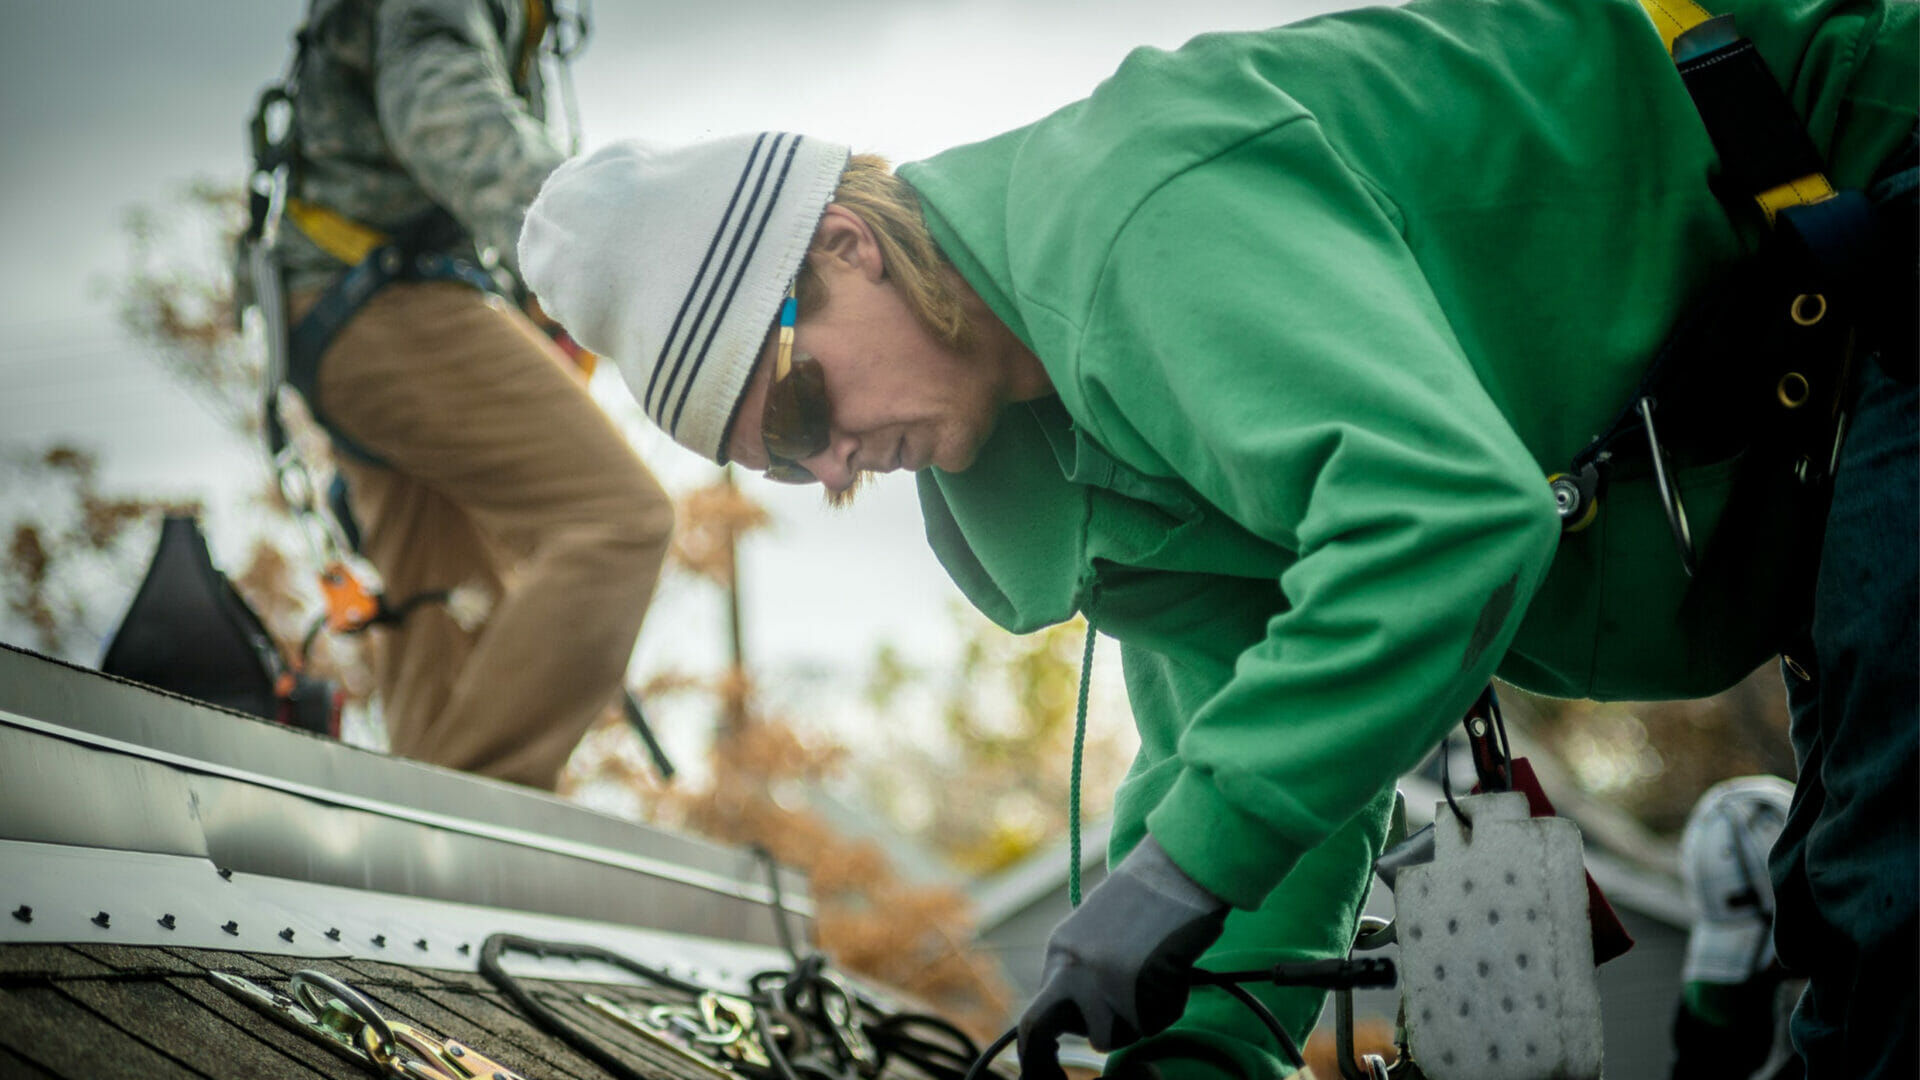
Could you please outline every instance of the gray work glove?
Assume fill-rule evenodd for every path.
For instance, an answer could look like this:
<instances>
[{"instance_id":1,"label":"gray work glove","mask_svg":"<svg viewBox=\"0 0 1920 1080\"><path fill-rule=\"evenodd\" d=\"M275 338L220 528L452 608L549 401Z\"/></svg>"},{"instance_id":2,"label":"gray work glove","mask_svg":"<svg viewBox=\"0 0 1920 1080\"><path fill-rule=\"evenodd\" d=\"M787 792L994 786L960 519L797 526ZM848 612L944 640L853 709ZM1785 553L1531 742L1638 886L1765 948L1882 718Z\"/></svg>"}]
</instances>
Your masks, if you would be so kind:
<instances>
[{"instance_id":1,"label":"gray work glove","mask_svg":"<svg viewBox=\"0 0 1920 1080\"><path fill-rule=\"evenodd\" d=\"M1041 987L1019 1024L1019 1050L1023 1080L1053 1080L1064 1075L1057 1062L1057 1040L1065 1033L1084 1034L1096 1050L1110 1051L1166 1029L1185 1011L1192 965L1220 935L1229 906L1183 873L1152 837L1148 835L1053 933L1046 954Z\"/></svg>"}]
</instances>

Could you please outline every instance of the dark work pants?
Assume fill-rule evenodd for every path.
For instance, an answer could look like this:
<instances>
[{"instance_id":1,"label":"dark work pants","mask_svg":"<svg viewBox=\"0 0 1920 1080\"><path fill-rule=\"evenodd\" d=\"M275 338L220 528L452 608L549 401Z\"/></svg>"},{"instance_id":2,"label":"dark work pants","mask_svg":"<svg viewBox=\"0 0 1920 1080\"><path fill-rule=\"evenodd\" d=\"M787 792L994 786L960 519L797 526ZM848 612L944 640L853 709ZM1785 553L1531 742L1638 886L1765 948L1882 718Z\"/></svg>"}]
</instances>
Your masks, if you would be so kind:
<instances>
[{"instance_id":1,"label":"dark work pants","mask_svg":"<svg viewBox=\"0 0 1920 1080\"><path fill-rule=\"evenodd\" d=\"M1792 735L1800 770L1789 821L1770 859L1777 894L1776 941L1781 963L1810 980L1792 1019L1792 1037L1812 1080L1914 1077L1916 1066L1917 982L1916 894L1920 892L1916 723L1920 650L1916 632L1920 553L1915 387L1867 361L1860 372L1849 431L1836 474L1810 631L1787 655L1806 675L1787 669Z\"/></svg>"}]
</instances>

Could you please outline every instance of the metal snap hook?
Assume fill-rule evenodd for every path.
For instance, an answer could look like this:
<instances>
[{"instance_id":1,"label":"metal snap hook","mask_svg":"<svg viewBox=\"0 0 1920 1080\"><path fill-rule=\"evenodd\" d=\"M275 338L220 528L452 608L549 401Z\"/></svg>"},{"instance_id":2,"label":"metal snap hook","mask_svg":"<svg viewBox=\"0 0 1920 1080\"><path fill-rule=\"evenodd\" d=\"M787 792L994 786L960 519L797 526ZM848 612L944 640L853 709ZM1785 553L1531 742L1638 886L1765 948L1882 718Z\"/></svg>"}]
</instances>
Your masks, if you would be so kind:
<instances>
[{"instance_id":1,"label":"metal snap hook","mask_svg":"<svg viewBox=\"0 0 1920 1080\"><path fill-rule=\"evenodd\" d=\"M1677 484L1669 474L1667 452L1659 440L1653 418L1656 401L1650 397L1642 397L1635 403L1635 410L1641 418L1647 438L1658 493L1685 571L1690 578L1695 574L1697 563L1688 520Z\"/></svg>"},{"instance_id":2,"label":"metal snap hook","mask_svg":"<svg viewBox=\"0 0 1920 1080\"><path fill-rule=\"evenodd\" d=\"M1340 1075L1344 1080L1388 1080L1392 1072L1383 1057L1376 1054L1358 1055L1355 1050L1353 992L1351 985L1334 989L1335 1011L1335 1039ZM1377 948L1393 940L1393 924L1381 918L1363 915L1349 957L1356 951Z\"/></svg>"}]
</instances>

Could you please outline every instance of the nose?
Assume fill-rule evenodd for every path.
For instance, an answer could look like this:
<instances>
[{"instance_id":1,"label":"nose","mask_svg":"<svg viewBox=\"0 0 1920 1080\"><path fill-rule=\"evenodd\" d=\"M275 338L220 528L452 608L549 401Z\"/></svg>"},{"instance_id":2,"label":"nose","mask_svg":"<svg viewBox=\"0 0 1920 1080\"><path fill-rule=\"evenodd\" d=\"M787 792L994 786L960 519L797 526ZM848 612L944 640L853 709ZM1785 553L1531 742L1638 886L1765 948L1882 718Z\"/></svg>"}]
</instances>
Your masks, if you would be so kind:
<instances>
[{"instance_id":1,"label":"nose","mask_svg":"<svg viewBox=\"0 0 1920 1080\"><path fill-rule=\"evenodd\" d=\"M853 456L858 447L858 440L851 437L835 436L819 454L800 460L801 464L818 479L827 490L837 493L845 491L855 483L858 473L853 464Z\"/></svg>"}]
</instances>

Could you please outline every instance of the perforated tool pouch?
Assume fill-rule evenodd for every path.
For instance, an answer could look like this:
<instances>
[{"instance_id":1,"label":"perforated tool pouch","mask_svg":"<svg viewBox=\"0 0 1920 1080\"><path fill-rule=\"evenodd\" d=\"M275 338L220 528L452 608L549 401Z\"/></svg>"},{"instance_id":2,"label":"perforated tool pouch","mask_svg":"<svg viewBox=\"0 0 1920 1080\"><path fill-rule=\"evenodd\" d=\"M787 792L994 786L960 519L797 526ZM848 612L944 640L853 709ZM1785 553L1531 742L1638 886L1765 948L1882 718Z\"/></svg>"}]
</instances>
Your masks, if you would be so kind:
<instances>
[{"instance_id":1,"label":"perforated tool pouch","mask_svg":"<svg viewBox=\"0 0 1920 1080\"><path fill-rule=\"evenodd\" d=\"M1599 994L1581 838L1576 824L1556 817L1531 817L1525 793L1497 792L1458 799L1459 814L1443 802L1435 808L1435 856L1430 863L1400 869L1394 886L1408 1050L1429 1080L1596 1080L1601 1074L1602 1042Z\"/></svg>"},{"instance_id":2,"label":"perforated tool pouch","mask_svg":"<svg viewBox=\"0 0 1920 1080\"><path fill-rule=\"evenodd\" d=\"M204 536L191 516L166 517L152 562L99 666L104 672L215 705L326 734L338 734L338 698L331 684L291 670L258 616L213 564Z\"/></svg>"}]
</instances>

